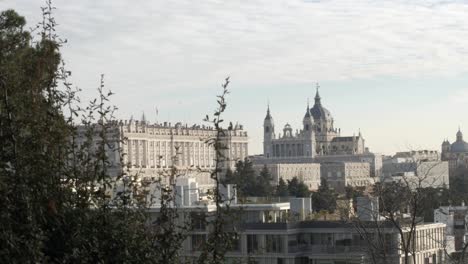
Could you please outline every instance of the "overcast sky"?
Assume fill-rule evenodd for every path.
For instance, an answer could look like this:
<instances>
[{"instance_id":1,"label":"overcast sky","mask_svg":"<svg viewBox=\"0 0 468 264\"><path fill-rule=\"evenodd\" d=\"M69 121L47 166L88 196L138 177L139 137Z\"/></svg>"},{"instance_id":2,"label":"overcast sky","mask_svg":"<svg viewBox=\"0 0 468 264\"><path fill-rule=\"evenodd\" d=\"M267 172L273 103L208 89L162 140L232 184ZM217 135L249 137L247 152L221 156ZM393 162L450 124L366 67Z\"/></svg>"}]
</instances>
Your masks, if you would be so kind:
<instances>
[{"instance_id":1,"label":"overcast sky","mask_svg":"<svg viewBox=\"0 0 468 264\"><path fill-rule=\"evenodd\" d=\"M453 141L459 125L468 132L468 1L428 0L389 1L383 0L302 0L150 0L55 0L58 33L68 40L63 52L69 68L73 73L73 82L83 90L82 98L91 98L95 93L101 72L105 74L107 87L116 92L112 102L119 107L118 118L140 117L143 111L149 120L195 123L201 123L202 117L215 108L215 96L224 77L231 76L231 92L226 119L241 122L250 133L250 153L255 154L262 152L262 126L268 100L278 131L288 122L298 129L305 111L308 97L313 98L315 94L315 83L319 81L324 105L330 110L343 135L351 135L361 130L371 150L385 154L412 149L439 149L443 138ZM0 0L0 9L13 8L26 17L31 26L40 20L42 0ZM156 106L160 112L157 118L155 111Z\"/></svg>"}]
</instances>

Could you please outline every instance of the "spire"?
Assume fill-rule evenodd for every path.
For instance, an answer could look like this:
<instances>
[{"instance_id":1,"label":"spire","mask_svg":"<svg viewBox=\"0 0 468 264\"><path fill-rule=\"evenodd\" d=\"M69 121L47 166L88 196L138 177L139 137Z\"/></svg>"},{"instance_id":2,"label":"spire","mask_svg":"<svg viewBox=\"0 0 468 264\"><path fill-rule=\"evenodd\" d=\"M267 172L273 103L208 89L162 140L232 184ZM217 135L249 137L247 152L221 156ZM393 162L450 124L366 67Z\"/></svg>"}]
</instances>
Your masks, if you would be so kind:
<instances>
[{"instance_id":1,"label":"spire","mask_svg":"<svg viewBox=\"0 0 468 264\"><path fill-rule=\"evenodd\" d=\"M306 113L304 117L304 118L308 118L311 117L310 108L309 101L309 97L307 100L307 106Z\"/></svg>"},{"instance_id":2,"label":"spire","mask_svg":"<svg viewBox=\"0 0 468 264\"><path fill-rule=\"evenodd\" d=\"M267 107L267 116L266 114L265 120L273 119L272 118L270 112L270 104L268 100Z\"/></svg>"},{"instance_id":3,"label":"spire","mask_svg":"<svg viewBox=\"0 0 468 264\"><path fill-rule=\"evenodd\" d=\"M142 122L146 122L146 117L144 112L143 110L141 120Z\"/></svg>"},{"instance_id":4,"label":"spire","mask_svg":"<svg viewBox=\"0 0 468 264\"><path fill-rule=\"evenodd\" d=\"M315 100L315 104L321 104L321 98L319 94L319 89L320 87L318 83L316 83L316 93Z\"/></svg>"},{"instance_id":5,"label":"spire","mask_svg":"<svg viewBox=\"0 0 468 264\"><path fill-rule=\"evenodd\" d=\"M457 137L457 141L459 142L463 141L463 133L461 132L460 125L456 136Z\"/></svg>"}]
</instances>

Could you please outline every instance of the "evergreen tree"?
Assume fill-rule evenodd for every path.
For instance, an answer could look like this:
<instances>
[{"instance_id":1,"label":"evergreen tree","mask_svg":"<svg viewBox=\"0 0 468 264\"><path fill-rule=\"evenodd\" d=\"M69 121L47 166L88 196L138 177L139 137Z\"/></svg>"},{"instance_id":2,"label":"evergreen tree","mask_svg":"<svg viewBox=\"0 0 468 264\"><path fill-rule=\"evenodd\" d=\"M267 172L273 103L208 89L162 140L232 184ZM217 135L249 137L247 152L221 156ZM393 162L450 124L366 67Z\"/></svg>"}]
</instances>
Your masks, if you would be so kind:
<instances>
[{"instance_id":1,"label":"evergreen tree","mask_svg":"<svg viewBox=\"0 0 468 264\"><path fill-rule=\"evenodd\" d=\"M256 178L257 178L255 170L253 169L253 165L251 161L247 158L243 161L238 161L236 164L236 169L234 173L233 182L237 187L239 197L256 196L257 192L256 187Z\"/></svg>"},{"instance_id":2,"label":"evergreen tree","mask_svg":"<svg viewBox=\"0 0 468 264\"><path fill-rule=\"evenodd\" d=\"M283 179L284 178L280 178L279 181L278 185L276 187L276 193L275 191L276 196L281 197L285 197L289 196L289 194L288 187L286 183Z\"/></svg>"},{"instance_id":3,"label":"evergreen tree","mask_svg":"<svg viewBox=\"0 0 468 264\"><path fill-rule=\"evenodd\" d=\"M294 179L288 180L288 189L289 195L297 197L309 197L310 193L310 192L307 186L296 177L292 178Z\"/></svg>"},{"instance_id":4,"label":"evergreen tree","mask_svg":"<svg viewBox=\"0 0 468 264\"><path fill-rule=\"evenodd\" d=\"M467 205L468 203L468 169L462 166L456 169L453 174L455 174L451 177L450 182L450 199L453 204L460 204L463 200Z\"/></svg>"},{"instance_id":5,"label":"evergreen tree","mask_svg":"<svg viewBox=\"0 0 468 264\"><path fill-rule=\"evenodd\" d=\"M435 188L430 187L421 189L421 194L424 198L421 203L421 206L424 208L420 211L423 213L422 217L424 217L424 221L429 222L434 222L434 210L442 206L446 206L450 205L450 191L446 188Z\"/></svg>"},{"instance_id":6,"label":"evergreen tree","mask_svg":"<svg viewBox=\"0 0 468 264\"><path fill-rule=\"evenodd\" d=\"M71 73L65 69L60 52L62 43L56 32L50 0L43 10L43 22L38 29L38 39L33 38L30 32L25 30L26 20L12 10L0 12L0 263L180 263L179 250L187 235L180 231L188 226L179 226L177 209L172 206L175 195L172 186L165 186L161 196L161 210L157 219L151 218L147 209L149 192L146 181L140 181L122 171L120 175L110 175L108 155L113 151L120 153L120 139L111 138L109 131L115 129L114 108L107 104L111 92L105 92L102 79L98 91L98 98L83 109L75 108L78 102L77 93L67 79ZM224 257L225 233L220 219L230 219L218 217L218 210L215 219L212 244L217 246L207 250L218 264ZM221 151L219 141L214 139L213 144L217 153ZM170 177L177 175L177 170L173 166ZM223 216L227 215L228 208L223 208ZM221 203L216 197L215 201L218 208ZM224 97L218 97L224 105ZM80 124L80 135L76 126Z\"/></svg>"},{"instance_id":7,"label":"evergreen tree","mask_svg":"<svg viewBox=\"0 0 468 264\"><path fill-rule=\"evenodd\" d=\"M321 184L317 192L314 193L312 197L313 200L312 203L314 211L318 212L324 210L326 210L330 212L334 212L336 208L336 203L337 195L334 191L330 189L327 180L324 178L321 179Z\"/></svg>"},{"instance_id":8,"label":"evergreen tree","mask_svg":"<svg viewBox=\"0 0 468 264\"><path fill-rule=\"evenodd\" d=\"M259 175L256 180L256 185L257 195L255 196L265 197L269 197L273 195L273 191L274 189L272 185L271 184L272 177L266 165L265 165L262 169Z\"/></svg>"}]
</instances>

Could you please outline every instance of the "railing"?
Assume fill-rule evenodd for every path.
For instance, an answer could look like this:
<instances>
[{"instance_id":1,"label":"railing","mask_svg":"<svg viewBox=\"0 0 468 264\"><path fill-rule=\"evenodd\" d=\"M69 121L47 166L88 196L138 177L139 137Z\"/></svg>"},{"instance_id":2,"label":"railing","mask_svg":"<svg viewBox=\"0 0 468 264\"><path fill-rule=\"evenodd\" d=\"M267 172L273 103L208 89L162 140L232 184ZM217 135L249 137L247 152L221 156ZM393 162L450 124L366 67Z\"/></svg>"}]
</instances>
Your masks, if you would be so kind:
<instances>
[{"instance_id":1,"label":"railing","mask_svg":"<svg viewBox=\"0 0 468 264\"><path fill-rule=\"evenodd\" d=\"M296 253L300 252L305 253L315 253L315 254L319 253L330 254L351 253L363 253L366 251L362 248L364 247L356 246L337 246L317 245L299 245L288 249L289 254L290 253Z\"/></svg>"}]
</instances>

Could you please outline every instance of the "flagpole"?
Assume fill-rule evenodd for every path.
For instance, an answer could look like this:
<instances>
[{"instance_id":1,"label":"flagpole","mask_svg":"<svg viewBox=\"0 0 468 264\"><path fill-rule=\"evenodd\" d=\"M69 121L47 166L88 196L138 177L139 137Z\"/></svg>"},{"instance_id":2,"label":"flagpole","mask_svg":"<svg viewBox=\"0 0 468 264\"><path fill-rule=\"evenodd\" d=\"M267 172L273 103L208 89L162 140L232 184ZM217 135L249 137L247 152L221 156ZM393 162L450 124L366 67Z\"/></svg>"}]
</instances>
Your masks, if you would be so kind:
<instances>
[{"instance_id":1,"label":"flagpole","mask_svg":"<svg viewBox=\"0 0 468 264\"><path fill-rule=\"evenodd\" d=\"M156 120L156 124L158 124L158 112L159 112L157 107L155 107L156 118L155 122Z\"/></svg>"}]
</instances>

